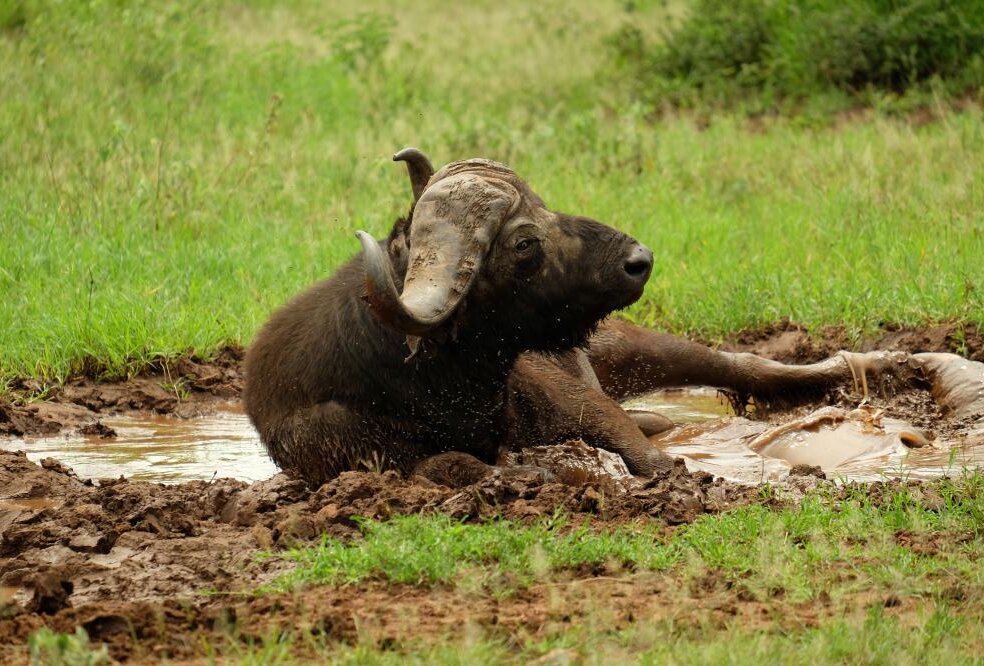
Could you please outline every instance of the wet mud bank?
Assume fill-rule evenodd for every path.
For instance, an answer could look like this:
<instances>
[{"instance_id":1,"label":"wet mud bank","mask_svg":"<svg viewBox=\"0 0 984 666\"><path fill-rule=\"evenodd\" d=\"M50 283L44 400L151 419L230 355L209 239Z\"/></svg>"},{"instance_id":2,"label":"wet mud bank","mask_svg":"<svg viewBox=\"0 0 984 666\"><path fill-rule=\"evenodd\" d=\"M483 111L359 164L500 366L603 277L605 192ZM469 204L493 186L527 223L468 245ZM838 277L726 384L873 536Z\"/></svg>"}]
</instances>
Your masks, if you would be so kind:
<instances>
[{"instance_id":1,"label":"wet mud bank","mask_svg":"<svg viewBox=\"0 0 984 666\"><path fill-rule=\"evenodd\" d=\"M324 533L346 541L362 539L355 517L382 519L411 514L443 514L468 522L505 518L526 524L564 511L572 527L589 523L595 530L635 521L660 525L667 535L700 517L754 504L777 510L800 501L805 493L821 489L836 498L859 488L832 485L817 468L800 466L768 491L688 470L683 463L647 481L573 475L563 464L573 458L590 462L580 444L570 444L551 480L536 472L496 473L471 486L455 489L390 473L349 472L315 490L282 475L250 484L227 479L166 485L120 479L85 482L55 460L33 463L21 454L0 453L0 663L24 663L26 638L43 627L68 634L82 626L95 644L106 644L113 658L138 663L201 658L203 644L261 643L279 629L305 629L328 641L360 642L370 617L385 636L441 635L466 621L493 633L520 630L558 620L556 589L535 586L505 599L481 595L464 604L460 592L445 587L418 587L371 580L353 585L311 587L285 593L255 591L290 570L294 564L279 555L287 548L316 543ZM563 607L563 617L589 617L598 602L609 604L613 614L630 618L657 611L667 581L628 571L614 578L595 571L571 571L571 601ZM875 499L905 484L928 505L944 506L944 499L933 483L891 481L861 486ZM704 590L684 601L705 612L721 601ZM541 450L526 453L543 467L552 462ZM745 600L741 612L758 613L766 606ZM407 613L420 613L424 625L407 626ZM588 598L572 586L594 581Z\"/></svg>"},{"instance_id":2,"label":"wet mud bank","mask_svg":"<svg viewBox=\"0 0 984 666\"><path fill-rule=\"evenodd\" d=\"M688 471L683 464L648 481L628 483L607 478L559 480L564 470L548 481L540 472L496 473L471 486L453 489L418 478L404 479L393 473L347 473L315 490L282 475L251 484L227 479L166 485L120 479L95 481L79 479L71 470L49 458L37 465L18 453L0 452L0 590L0 645L22 646L30 634L43 626L69 632L82 625L94 641L110 643L116 658L126 658L137 644L151 643L172 658L185 654L191 634L210 631L233 617L256 622L261 615L268 626L285 618L269 610L281 595L253 598L252 591L290 569L291 564L275 555L285 548L315 542L324 533L348 540L361 538L354 517L385 519L396 515L439 513L467 521L500 518L531 522L564 511L576 523L588 518L601 525L641 519L655 520L669 526L691 522L699 516L765 500L757 489ZM800 469L785 484L792 498L822 482L814 469ZM331 629L341 638L355 637L351 618ZM256 558L259 550L274 553L272 558Z\"/></svg>"},{"instance_id":3,"label":"wet mud bank","mask_svg":"<svg viewBox=\"0 0 984 666\"><path fill-rule=\"evenodd\" d=\"M885 324L877 334L861 340L856 339L848 330L840 326L828 326L811 335L803 326L787 320L765 326L737 331L719 340L705 340L704 342L725 351L750 352L784 363L808 363L821 361L843 350L866 352L881 350L921 353L933 352L952 353L977 361L984 361L984 331L974 324L945 323L914 327Z\"/></svg>"},{"instance_id":4,"label":"wet mud bank","mask_svg":"<svg viewBox=\"0 0 984 666\"><path fill-rule=\"evenodd\" d=\"M240 398L243 386L241 368L244 353L242 349L229 347L207 360L192 355L173 362L160 362L140 375L131 378L108 380L86 375L75 377L62 384L53 384L30 378L14 380L0 396L0 436L45 436L70 431L89 436L107 439L115 437L116 432L102 421L105 417L136 412L173 415L184 419L212 413L217 405Z\"/></svg>"}]
</instances>

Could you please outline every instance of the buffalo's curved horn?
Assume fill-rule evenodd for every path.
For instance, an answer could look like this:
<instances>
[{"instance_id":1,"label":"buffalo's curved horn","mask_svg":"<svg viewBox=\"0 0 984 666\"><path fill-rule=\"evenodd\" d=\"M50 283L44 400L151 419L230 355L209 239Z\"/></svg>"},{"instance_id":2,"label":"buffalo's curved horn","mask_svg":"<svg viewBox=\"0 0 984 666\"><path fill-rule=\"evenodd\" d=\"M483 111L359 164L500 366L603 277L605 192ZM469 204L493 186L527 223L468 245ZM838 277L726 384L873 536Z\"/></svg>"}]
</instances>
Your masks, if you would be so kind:
<instances>
[{"instance_id":1,"label":"buffalo's curved horn","mask_svg":"<svg viewBox=\"0 0 984 666\"><path fill-rule=\"evenodd\" d=\"M383 323L404 334L423 337L448 320L472 285L492 242L502 224L519 205L520 197L515 187L506 181L472 172L464 172L445 177L429 186L417 202L411 232L410 253L402 294L397 293L389 259L377 242L364 232L357 232L364 249L367 299L375 314Z\"/></svg>"},{"instance_id":2,"label":"buffalo's curved horn","mask_svg":"<svg viewBox=\"0 0 984 666\"><path fill-rule=\"evenodd\" d=\"M406 161L415 202L420 198L434 172L433 166L426 155L416 148L412 147L407 147L393 155L393 161Z\"/></svg>"},{"instance_id":3,"label":"buffalo's curved horn","mask_svg":"<svg viewBox=\"0 0 984 666\"><path fill-rule=\"evenodd\" d=\"M447 315L441 318L428 320L417 316L404 305L394 283L391 265L388 257L373 237L364 231L357 231L356 234L363 246L366 275L367 298L377 317L393 328L408 335L422 336L443 322Z\"/></svg>"}]
</instances>

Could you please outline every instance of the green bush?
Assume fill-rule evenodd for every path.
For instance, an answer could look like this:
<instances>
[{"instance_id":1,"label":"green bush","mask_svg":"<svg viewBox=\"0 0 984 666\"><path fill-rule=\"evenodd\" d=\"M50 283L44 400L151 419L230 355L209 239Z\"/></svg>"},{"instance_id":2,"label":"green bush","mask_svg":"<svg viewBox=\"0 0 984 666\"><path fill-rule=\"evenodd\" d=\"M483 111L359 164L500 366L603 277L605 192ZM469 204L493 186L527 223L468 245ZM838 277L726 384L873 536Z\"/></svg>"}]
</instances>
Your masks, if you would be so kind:
<instances>
[{"instance_id":1,"label":"green bush","mask_svg":"<svg viewBox=\"0 0 984 666\"><path fill-rule=\"evenodd\" d=\"M833 93L847 99L876 95L901 95L930 88L960 94L984 87L984 4L978 0L740 0L695 0L684 20L663 25L662 40L649 41L644 30L647 18L636 18L610 40L618 62L629 71L641 96L652 102L686 107L708 102L721 105L754 98L769 103L800 100L811 95Z\"/></svg>"}]
</instances>

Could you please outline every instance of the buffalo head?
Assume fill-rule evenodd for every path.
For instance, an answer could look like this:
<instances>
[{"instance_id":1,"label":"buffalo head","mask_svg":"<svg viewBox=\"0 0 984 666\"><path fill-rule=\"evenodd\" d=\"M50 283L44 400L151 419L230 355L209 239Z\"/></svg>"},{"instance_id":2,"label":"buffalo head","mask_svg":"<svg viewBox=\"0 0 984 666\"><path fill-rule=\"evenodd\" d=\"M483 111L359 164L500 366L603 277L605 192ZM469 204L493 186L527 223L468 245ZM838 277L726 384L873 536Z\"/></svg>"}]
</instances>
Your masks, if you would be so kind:
<instances>
[{"instance_id":1,"label":"buffalo head","mask_svg":"<svg viewBox=\"0 0 984 666\"><path fill-rule=\"evenodd\" d=\"M407 162L415 201L409 221L389 243L389 252L364 231L356 232L365 250L366 297L376 317L389 328L407 335L413 349L421 339L441 341L467 331L469 339L490 339L499 348L551 351L582 345L600 320L616 309L625 307L639 299L652 269L653 252L630 237L593 219L550 211L539 196L508 167L488 159L472 159L453 162L434 173L427 157L412 147L395 155L393 159Z\"/></svg>"}]
</instances>

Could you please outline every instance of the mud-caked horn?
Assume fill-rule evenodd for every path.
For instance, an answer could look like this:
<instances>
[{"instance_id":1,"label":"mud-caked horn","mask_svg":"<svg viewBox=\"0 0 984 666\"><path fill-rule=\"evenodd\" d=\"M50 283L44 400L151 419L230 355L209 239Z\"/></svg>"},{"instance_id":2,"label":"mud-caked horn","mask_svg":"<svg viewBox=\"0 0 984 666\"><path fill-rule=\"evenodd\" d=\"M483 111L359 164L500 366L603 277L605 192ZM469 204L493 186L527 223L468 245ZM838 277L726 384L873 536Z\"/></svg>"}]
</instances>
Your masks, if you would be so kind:
<instances>
[{"instance_id":1,"label":"mud-caked horn","mask_svg":"<svg viewBox=\"0 0 984 666\"><path fill-rule=\"evenodd\" d=\"M407 147L393 155L393 161L406 161L415 203L420 198L434 172L433 166L427 156L415 147Z\"/></svg>"},{"instance_id":2,"label":"mud-caked horn","mask_svg":"<svg viewBox=\"0 0 984 666\"><path fill-rule=\"evenodd\" d=\"M421 317L407 307L401 300L396 288L389 258L373 237L364 231L357 231L356 234L363 246L366 275L366 297L376 316L390 327L407 335L424 336L444 320L431 320Z\"/></svg>"},{"instance_id":3,"label":"mud-caked horn","mask_svg":"<svg viewBox=\"0 0 984 666\"><path fill-rule=\"evenodd\" d=\"M364 248L367 299L375 314L383 323L404 334L423 337L448 320L472 286L491 245L501 226L516 210L520 202L520 194L512 184L487 167L484 162L474 161L475 168L450 169L449 167L468 163L455 163L444 168L417 201L410 233L410 252L402 293L398 293L388 255L373 238L364 232L356 232Z\"/></svg>"}]
</instances>

